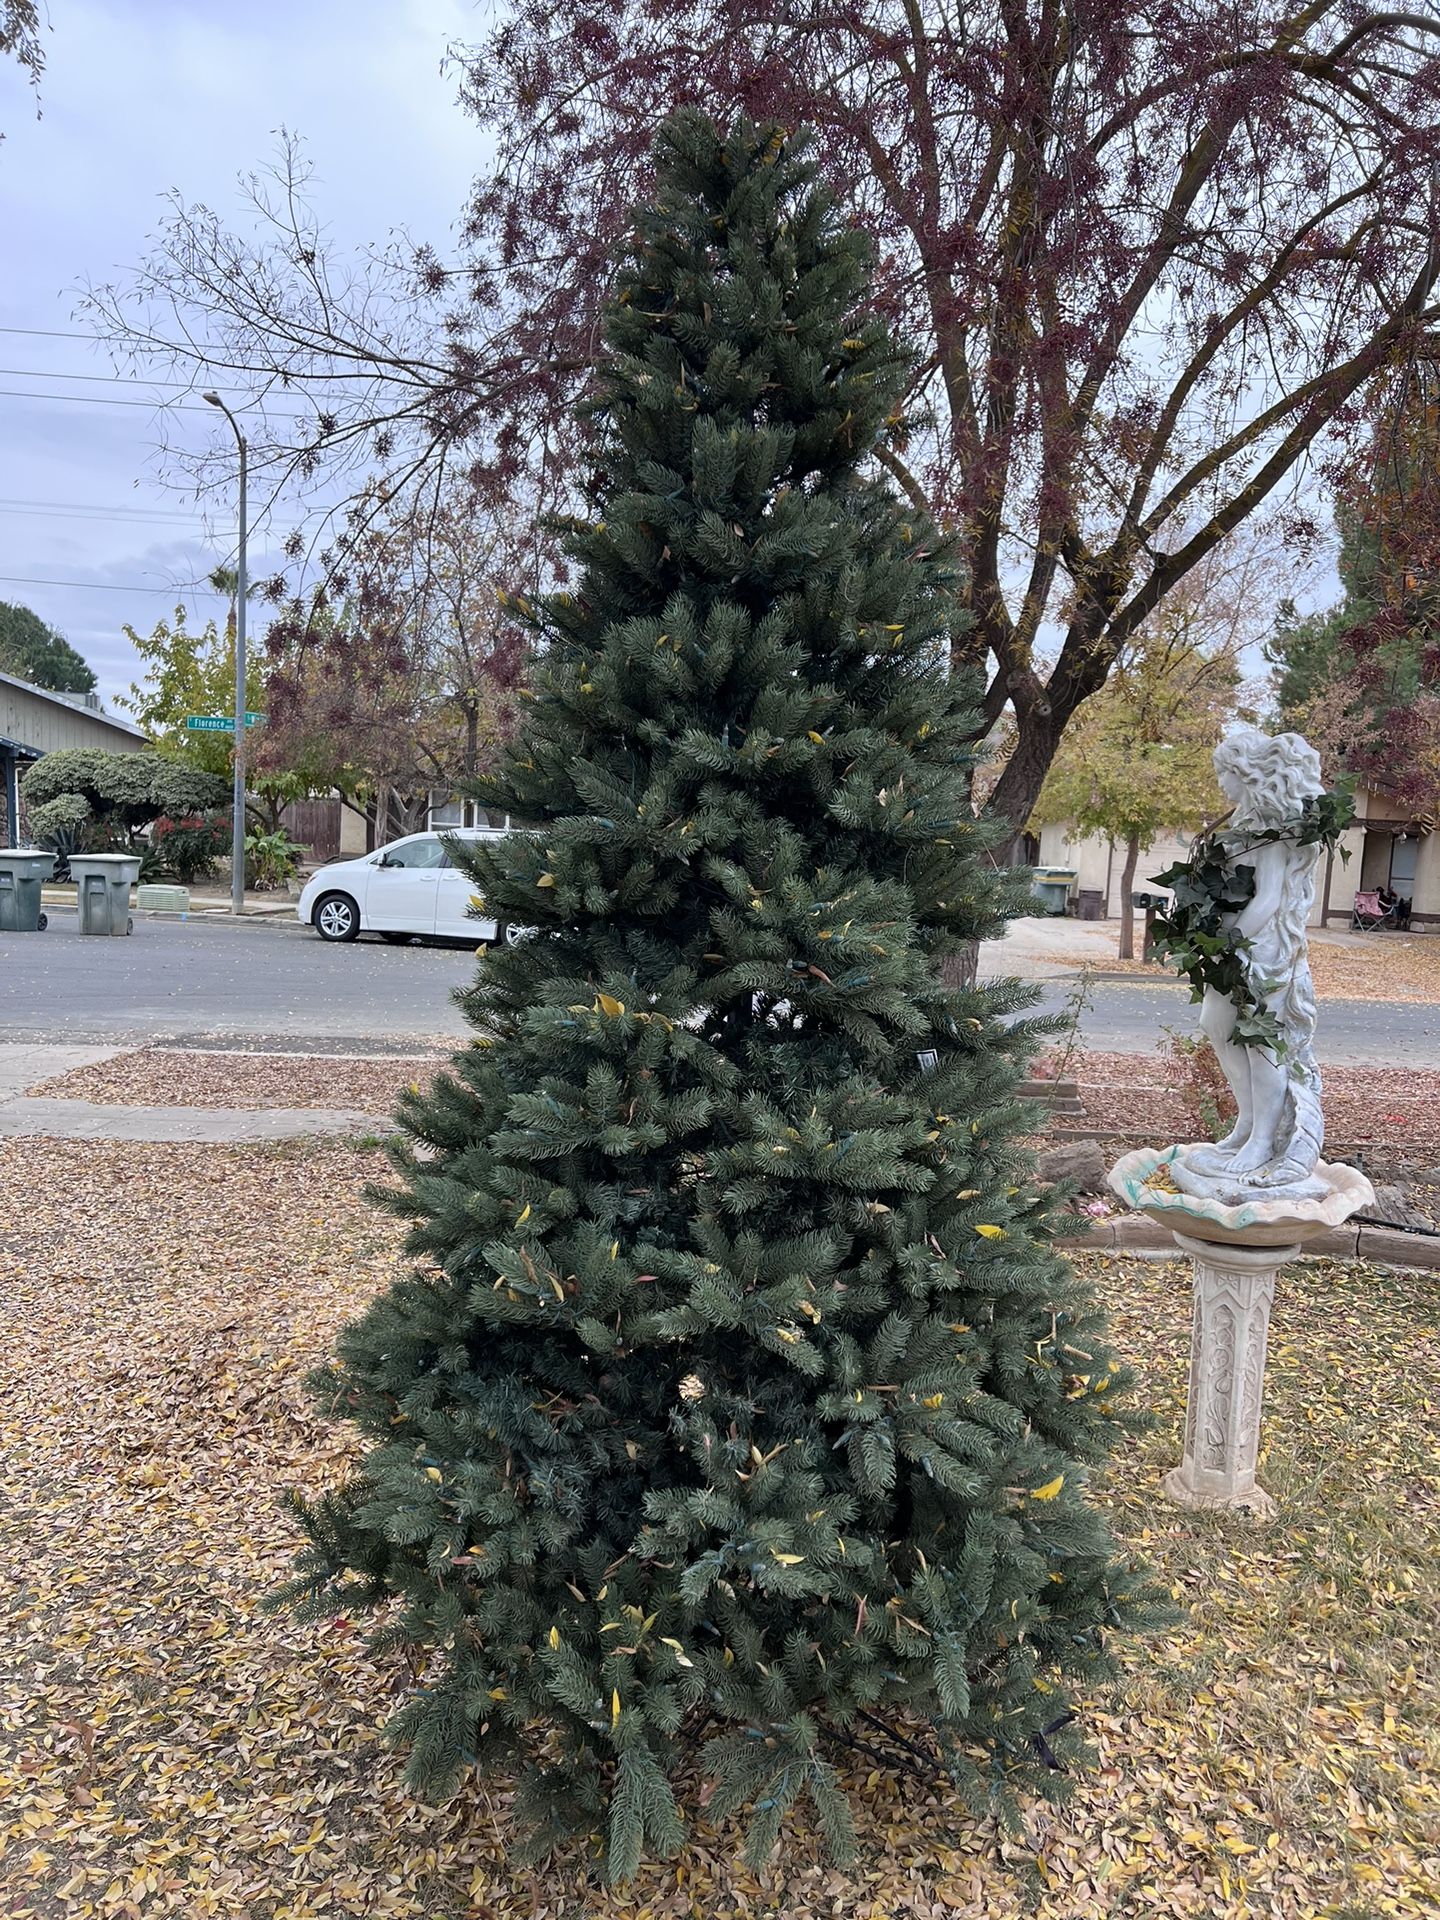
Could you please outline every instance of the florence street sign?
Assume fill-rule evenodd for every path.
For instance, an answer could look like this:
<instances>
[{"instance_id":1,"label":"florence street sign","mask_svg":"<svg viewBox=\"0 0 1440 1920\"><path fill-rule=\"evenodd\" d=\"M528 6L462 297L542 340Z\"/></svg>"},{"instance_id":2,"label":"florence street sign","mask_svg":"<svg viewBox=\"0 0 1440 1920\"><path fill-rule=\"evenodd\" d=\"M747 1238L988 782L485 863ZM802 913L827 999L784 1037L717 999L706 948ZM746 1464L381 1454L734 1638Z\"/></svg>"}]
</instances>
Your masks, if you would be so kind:
<instances>
[{"instance_id":1,"label":"florence street sign","mask_svg":"<svg viewBox=\"0 0 1440 1920\"><path fill-rule=\"evenodd\" d=\"M186 730L213 732L234 731L235 723L233 716L202 715L189 715L186 720ZM246 728L265 723L266 715L256 712L247 712L244 717Z\"/></svg>"}]
</instances>

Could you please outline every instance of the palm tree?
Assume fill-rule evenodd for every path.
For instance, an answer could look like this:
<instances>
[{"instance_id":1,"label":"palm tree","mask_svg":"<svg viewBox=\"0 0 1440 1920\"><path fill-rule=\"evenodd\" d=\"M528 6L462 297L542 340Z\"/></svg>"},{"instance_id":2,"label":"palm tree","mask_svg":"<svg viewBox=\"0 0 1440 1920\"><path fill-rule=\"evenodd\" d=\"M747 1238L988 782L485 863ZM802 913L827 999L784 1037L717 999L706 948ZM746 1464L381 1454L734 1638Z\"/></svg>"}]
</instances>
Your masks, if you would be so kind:
<instances>
[{"instance_id":1,"label":"palm tree","mask_svg":"<svg viewBox=\"0 0 1440 1920\"><path fill-rule=\"evenodd\" d=\"M238 569L221 564L215 567L208 576L208 583L213 591L226 597L229 602L229 612L227 618L227 635L233 631L236 621L236 606L239 584ZM247 586L247 603L255 597L259 587L259 582L251 581Z\"/></svg>"}]
</instances>

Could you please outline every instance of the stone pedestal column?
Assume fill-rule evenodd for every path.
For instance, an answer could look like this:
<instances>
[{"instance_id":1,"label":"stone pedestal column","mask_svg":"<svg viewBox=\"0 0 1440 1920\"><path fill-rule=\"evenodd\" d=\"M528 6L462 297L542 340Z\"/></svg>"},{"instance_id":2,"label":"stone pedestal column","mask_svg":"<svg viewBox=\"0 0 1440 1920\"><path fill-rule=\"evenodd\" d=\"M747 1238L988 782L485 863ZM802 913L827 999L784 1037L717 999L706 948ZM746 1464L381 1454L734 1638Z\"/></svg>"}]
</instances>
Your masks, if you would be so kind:
<instances>
[{"instance_id":1,"label":"stone pedestal column","mask_svg":"<svg viewBox=\"0 0 1440 1920\"><path fill-rule=\"evenodd\" d=\"M1179 1504L1194 1508L1239 1508L1265 1519L1275 1514L1274 1501L1255 1481L1269 1322L1276 1271L1301 1251L1297 1245L1271 1247L1203 1241L1175 1231L1175 1243L1191 1260L1194 1272L1194 1312L1183 1462L1164 1477L1164 1491Z\"/></svg>"}]
</instances>

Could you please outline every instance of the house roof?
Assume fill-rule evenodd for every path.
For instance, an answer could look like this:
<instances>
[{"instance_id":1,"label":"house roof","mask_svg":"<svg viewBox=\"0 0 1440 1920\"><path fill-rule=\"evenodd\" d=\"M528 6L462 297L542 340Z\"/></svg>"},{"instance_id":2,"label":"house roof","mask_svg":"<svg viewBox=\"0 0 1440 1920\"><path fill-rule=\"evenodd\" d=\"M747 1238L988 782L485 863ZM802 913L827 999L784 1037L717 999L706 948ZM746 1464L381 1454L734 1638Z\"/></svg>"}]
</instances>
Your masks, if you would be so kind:
<instances>
[{"instance_id":1,"label":"house roof","mask_svg":"<svg viewBox=\"0 0 1440 1920\"><path fill-rule=\"evenodd\" d=\"M126 734L139 743L146 743L148 738L143 729L130 721L88 704L83 695L68 695L42 688L15 676L0 672L0 686L16 689L22 694L66 713L78 715L96 724Z\"/></svg>"}]
</instances>

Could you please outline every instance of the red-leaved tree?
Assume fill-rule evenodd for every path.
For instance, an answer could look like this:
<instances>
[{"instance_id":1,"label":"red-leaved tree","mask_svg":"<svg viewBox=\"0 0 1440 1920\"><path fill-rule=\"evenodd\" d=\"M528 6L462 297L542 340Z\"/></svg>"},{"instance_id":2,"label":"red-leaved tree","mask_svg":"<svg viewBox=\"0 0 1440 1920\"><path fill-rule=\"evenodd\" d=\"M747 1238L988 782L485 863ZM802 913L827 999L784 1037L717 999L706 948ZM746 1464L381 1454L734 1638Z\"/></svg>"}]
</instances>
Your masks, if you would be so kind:
<instances>
[{"instance_id":1,"label":"red-leaved tree","mask_svg":"<svg viewBox=\"0 0 1440 1920\"><path fill-rule=\"evenodd\" d=\"M370 817L381 840L423 824L431 795L446 796L486 767L490 753L509 730L526 662L497 560L513 555L516 543L502 523L483 525L453 502L412 495L371 515L363 498L327 564L325 586L306 598L292 597L280 605L264 639L267 726L258 746L262 765L294 771L310 787L335 789Z\"/></svg>"},{"instance_id":2,"label":"red-leaved tree","mask_svg":"<svg viewBox=\"0 0 1440 1920\"><path fill-rule=\"evenodd\" d=\"M1299 619L1277 633L1276 664L1290 665L1285 642L1309 641L1315 656L1308 673L1282 676L1279 689L1286 718L1314 739L1330 772L1349 774L1384 794L1396 812L1428 820L1440 816L1440 341L1424 347L1413 363L1380 381L1373 396L1374 430L1338 483L1337 508L1343 533L1339 565L1345 598L1331 611Z\"/></svg>"},{"instance_id":3,"label":"red-leaved tree","mask_svg":"<svg viewBox=\"0 0 1440 1920\"><path fill-rule=\"evenodd\" d=\"M919 348L911 393L883 456L899 486L961 537L973 623L957 654L984 674L982 728L1011 708L1016 745L989 805L1023 825L1068 720L1103 683L1129 639L1208 555L1347 425L1377 371L1409 356L1435 320L1440 241L1440 20L1432 6L1387 8L1343 0L979 0L964 7L879 0L511 0L484 45L457 52L464 101L494 144L494 165L477 185L457 259L406 246L361 263L336 264L290 179L256 195L262 237L238 242L205 210L179 206L161 247L128 290L95 294L100 324L121 344L310 397L309 425L275 429L279 463L383 459L396 485L448 461L480 495L566 486L578 469L569 408L586 381L610 243L646 185L653 128L677 102L816 126L830 176L875 241L881 302Z\"/></svg>"}]
</instances>

